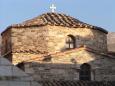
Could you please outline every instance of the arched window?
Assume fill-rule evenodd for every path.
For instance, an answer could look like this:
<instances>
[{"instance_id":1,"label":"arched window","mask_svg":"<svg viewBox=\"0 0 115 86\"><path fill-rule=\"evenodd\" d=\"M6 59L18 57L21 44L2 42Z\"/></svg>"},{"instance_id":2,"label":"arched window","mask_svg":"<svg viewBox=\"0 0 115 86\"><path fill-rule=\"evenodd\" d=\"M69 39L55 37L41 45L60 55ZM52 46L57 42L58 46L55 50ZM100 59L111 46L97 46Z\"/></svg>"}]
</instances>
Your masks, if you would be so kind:
<instances>
[{"instance_id":1,"label":"arched window","mask_svg":"<svg viewBox=\"0 0 115 86\"><path fill-rule=\"evenodd\" d=\"M71 49L75 48L75 37L71 35L68 35L66 39L66 47L67 49Z\"/></svg>"},{"instance_id":2,"label":"arched window","mask_svg":"<svg viewBox=\"0 0 115 86\"><path fill-rule=\"evenodd\" d=\"M89 64L85 63L84 64L80 66L80 71L79 78L80 80L89 81L91 80L91 66Z\"/></svg>"}]
</instances>

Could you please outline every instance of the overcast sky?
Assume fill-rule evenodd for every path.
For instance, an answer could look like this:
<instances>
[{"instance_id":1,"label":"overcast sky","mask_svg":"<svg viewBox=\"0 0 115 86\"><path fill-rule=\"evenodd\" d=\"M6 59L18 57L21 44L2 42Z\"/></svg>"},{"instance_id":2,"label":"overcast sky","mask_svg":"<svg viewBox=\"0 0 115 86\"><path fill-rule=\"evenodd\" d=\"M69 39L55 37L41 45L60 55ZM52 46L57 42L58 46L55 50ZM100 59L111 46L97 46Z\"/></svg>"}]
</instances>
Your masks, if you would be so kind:
<instances>
[{"instance_id":1,"label":"overcast sky","mask_svg":"<svg viewBox=\"0 0 115 86\"><path fill-rule=\"evenodd\" d=\"M115 32L115 0L0 0L0 32L1 32L6 29L6 27L12 24L20 23L24 21L32 18L42 14L43 13L50 12L51 10L49 8L52 3L54 3L55 4L57 8L56 12L67 14L76 18L84 22L94 25L99 26L104 28L110 32Z\"/></svg>"}]
</instances>

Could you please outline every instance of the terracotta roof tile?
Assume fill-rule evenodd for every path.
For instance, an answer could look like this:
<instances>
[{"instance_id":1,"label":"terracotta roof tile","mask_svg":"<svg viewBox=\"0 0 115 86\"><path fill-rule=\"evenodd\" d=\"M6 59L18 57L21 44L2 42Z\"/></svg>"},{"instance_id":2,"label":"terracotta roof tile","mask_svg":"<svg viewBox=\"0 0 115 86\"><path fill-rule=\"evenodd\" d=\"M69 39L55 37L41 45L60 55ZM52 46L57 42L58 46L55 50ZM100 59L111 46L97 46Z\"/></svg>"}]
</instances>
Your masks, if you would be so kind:
<instances>
[{"instance_id":1,"label":"terracotta roof tile","mask_svg":"<svg viewBox=\"0 0 115 86\"><path fill-rule=\"evenodd\" d=\"M109 81L105 82L106 81L99 81L101 82L97 81L99 82L95 81L65 81L61 80L63 81L59 80L61 81L44 81L40 83L44 86L115 86L115 82L113 81L114 82Z\"/></svg>"},{"instance_id":2,"label":"terracotta roof tile","mask_svg":"<svg viewBox=\"0 0 115 86\"><path fill-rule=\"evenodd\" d=\"M54 13L47 13L43 14L39 16L32 19L26 21L20 24L15 24L8 27L8 28L15 27L27 27L34 26L49 25L62 26L66 27L77 28L89 28L99 30L105 33L109 33L107 31L102 28L96 26L90 25L86 23L82 22L77 19L74 18L70 16L64 15L66 14Z\"/></svg>"},{"instance_id":3,"label":"terracotta roof tile","mask_svg":"<svg viewBox=\"0 0 115 86\"><path fill-rule=\"evenodd\" d=\"M79 47L81 48L77 48L69 50L62 52L58 52L47 54L49 53L45 54L41 54L40 56L31 58L32 59L26 60L26 62L39 61L43 61L48 55L52 55L50 56L53 57L53 58L59 56L65 56L66 54L70 54L70 53L84 50L95 54L105 56L107 58L114 59L115 61L115 57L111 55L104 53L102 53L98 51L88 47Z\"/></svg>"}]
</instances>

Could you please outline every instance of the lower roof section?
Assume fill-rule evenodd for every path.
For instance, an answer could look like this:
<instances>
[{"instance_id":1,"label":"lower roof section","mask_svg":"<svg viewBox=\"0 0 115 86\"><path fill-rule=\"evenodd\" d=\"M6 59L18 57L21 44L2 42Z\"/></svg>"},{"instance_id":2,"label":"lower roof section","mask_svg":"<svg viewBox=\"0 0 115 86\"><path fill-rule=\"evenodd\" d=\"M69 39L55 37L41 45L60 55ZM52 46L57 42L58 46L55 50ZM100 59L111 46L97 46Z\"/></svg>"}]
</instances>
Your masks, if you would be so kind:
<instances>
[{"instance_id":1,"label":"lower roof section","mask_svg":"<svg viewBox=\"0 0 115 86\"><path fill-rule=\"evenodd\" d=\"M103 81L99 82L95 81L43 81L42 84L44 86L115 86L115 81L111 82L109 81L107 82Z\"/></svg>"}]
</instances>

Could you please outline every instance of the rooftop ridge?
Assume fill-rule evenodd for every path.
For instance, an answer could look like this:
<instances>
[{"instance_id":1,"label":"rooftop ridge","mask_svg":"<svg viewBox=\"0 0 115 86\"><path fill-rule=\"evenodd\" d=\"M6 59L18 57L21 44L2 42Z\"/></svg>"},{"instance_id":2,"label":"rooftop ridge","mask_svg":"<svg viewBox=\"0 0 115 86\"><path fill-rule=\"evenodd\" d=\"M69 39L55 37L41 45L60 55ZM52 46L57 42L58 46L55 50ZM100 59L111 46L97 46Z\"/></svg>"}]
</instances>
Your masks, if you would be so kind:
<instances>
[{"instance_id":1,"label":"rooftop ridge","mask_svg":"<svg viewBox=\"0 0 115 86\"><path fill-rule=\"evenodd\" d=\"M48 25L55 26L60 26L72 28L88 28L92 29L99 30L107 34L109 32L104 29L100 27L94 26L83 22L75 18L65 14L61 13L53 13L47 12L49 13L45 13L41 15L31 19L25 21L19 24L14 24L8 27L7 29L10 28L14 28L12 27L17 28L25 27L40 26Z\"/></svg>"}]
</instances>

